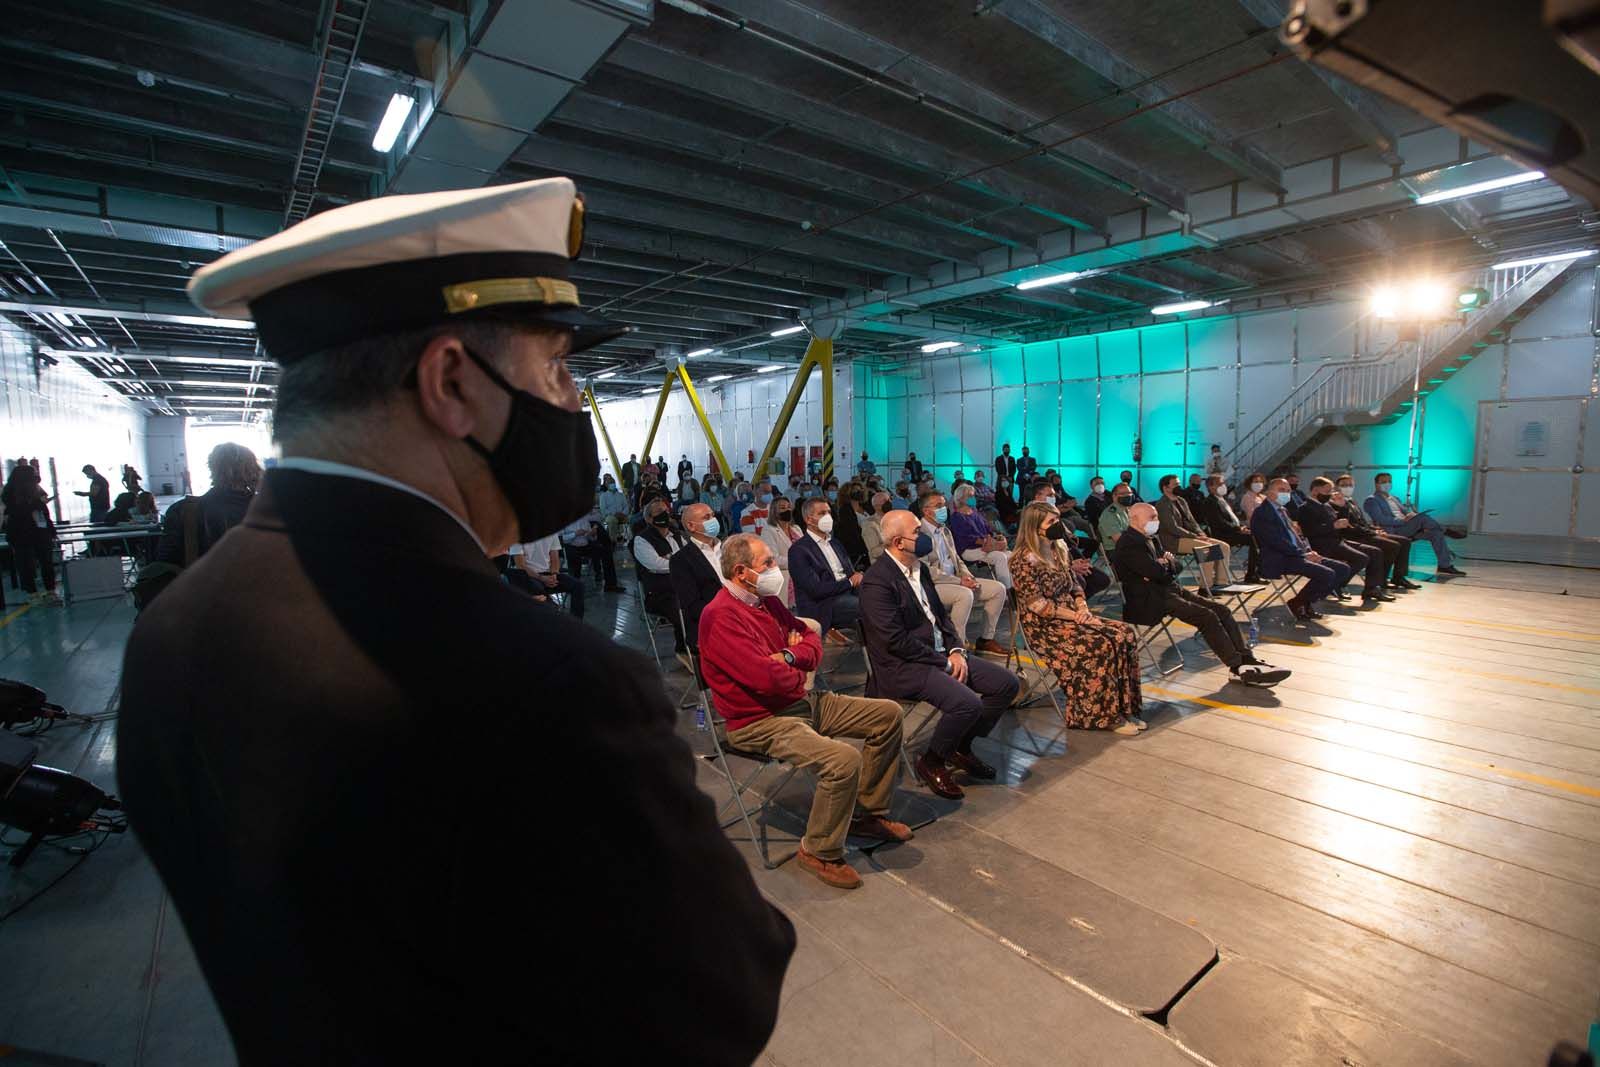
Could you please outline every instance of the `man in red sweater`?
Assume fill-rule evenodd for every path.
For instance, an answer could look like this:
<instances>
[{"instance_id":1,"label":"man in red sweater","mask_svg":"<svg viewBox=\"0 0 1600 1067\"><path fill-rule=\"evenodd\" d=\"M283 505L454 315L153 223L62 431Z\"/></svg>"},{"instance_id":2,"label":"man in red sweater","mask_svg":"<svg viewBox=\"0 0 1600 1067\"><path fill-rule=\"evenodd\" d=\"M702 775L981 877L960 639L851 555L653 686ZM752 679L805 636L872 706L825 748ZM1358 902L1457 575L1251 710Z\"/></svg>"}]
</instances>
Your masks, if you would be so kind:
<instances>
[{"instance_id":1,"label":"man in red sweater","mask_svg":"<svg viewBox=\"0 0 1600 1067\"><path fill-rule=\"evenodd\" d=\"M722 551L723 588L702 611L699 626L701 669L733 748L769 755L817 774L817 787L806 830L797 857L801 865L831 886L853 889L862 883L859 874L842 860L846 833L875 839L905 841L914 836L907 825L887 819L902 740L900 708L894 700L857 698L808 690L807 677L821 663L822 649L818 636L782 606L783 575L769 547L757 535L739 534L725 540ZM836 738L863 738L862 750Z\"/></svg>"}]
</instances>

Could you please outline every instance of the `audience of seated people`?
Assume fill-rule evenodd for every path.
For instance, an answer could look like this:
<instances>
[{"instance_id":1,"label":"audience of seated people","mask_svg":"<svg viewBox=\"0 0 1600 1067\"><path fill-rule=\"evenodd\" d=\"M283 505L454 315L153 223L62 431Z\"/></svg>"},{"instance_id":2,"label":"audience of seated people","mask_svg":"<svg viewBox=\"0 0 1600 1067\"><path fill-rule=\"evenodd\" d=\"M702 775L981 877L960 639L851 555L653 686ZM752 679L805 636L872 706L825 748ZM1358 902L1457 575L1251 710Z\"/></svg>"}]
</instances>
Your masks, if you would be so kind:
<instances>
[{"instance_id":1,"label":"audience of seated people","mask_svg":"<svg viewBox=\"0 0 1600 1067\"><path fill-rule=\"evenodd\" d=\"M1020 691L1016 675L980 657L967 655L963 628L954 622L923 559L934 555L926 522L905 511L890 511L882 520L885 553L870 567L860 586L862 625L871 672L867 692L903 701L926 701L941 715L927 748L913 764L916 776L940 797L959 800L965 793L954 777L959 772L974 780L992 781L998 773L972 750L975 738L987 736Z\"/></svg>"},{"instance_id":2,"label":"audience of seated people","mask_svg":"<svg viewBox=\"0 0 1600 1067\"><path fill-rule=\"evenodd\" d=\"M1306 620L1324 617L1315 605L1326 595L1339 593L1351 576L1351 568L1341 560L1325 558L1313 549L1297 529L1287 510L1292 501L1292 495L1287 478L1277 477L1268 482L1265 496L1252 515L1251 530L1261 551L1262 576L1275 580L1290 574L1304 576L1309 580L1286 604L1297 618Z\"/></svg>"},{"instance_id":3,"label":"audience of seated people","mask_svg":"<svg viewBox=\"0 0 1600 1067\"><path fill-rule=\"evenodd\" d=\"M1350 525L1346 530L1346 539L1377 547L1382 551L1389 568L1388 589L1408 591L1420 589L1419 585L1408 579L1411 540L1382 530L1375 525L1357 501L1353 477L1349 474L1338 475L1331 504L1338 516L1348 520Z\"/></svg>"},{"instance_id":4,"label":"audience of seated people","mask_svg":"<svg viewBox=\"0 0 1600 1067\"><path fill-rule=\"evenodd\" d=\"M1303 535L1313 549L1326 558L1343 562L1354 572L1362 573L1364 582L1362 597L1364 604L1369 605L1396 599L1385 591L1386 563L1382 549L1347 539L1346 534L1351 529L1350 520L1337 514L1331 506L1334 486L1330 479L1318 476L1312 480L1307 501L1300 507L1298 518Z\"/></svg>"},{"instance_id":5,"label":"audience of seated people","mask_svg":"<svg viewBox=\"0 0 1600 1067\"><path fill-rule=\"evenodd\" d=\"M1134 734L1147 727L1141 716L1142 699L1137 635L1128 624L1098 616L1089 611L1085 589L1075 574L1067 544L1070 536L1055 507L1037 502L1024 507L1012 561L1021 627L1034 656L1042 660L1057 677L1065 698L1064 716L1069 726Z\"/></svg>"},{"instance_id":6,"label":"audience of seated people","mask_svg":"<svg viewBox=\"0 0 1600 1067\"><path fill-rule=\"evenodd\" d=\"M1177 475L1167 474L1159 480L1160 497L1154 506L1159 520L1159 539L1164 550L1180 557L1193 555L1199 564L1198 574L1200 595L1207 597L1213 596L1213 589L1229 585L1231 581L1228 565L1228 550L1225 543L1209 536L1201 529L1180 486Z\"/></svg>"},{"instance_id":7,"label":"audience of seated people","mask_svg":"<svg viewBox=\"0 0 1600 1067\"><path fill-rule=\"evenodd\" d=\"M1130 485L1119 481L1113 488L1110 494L1110 503L1101 513L1097 526L1097 531L1105 557L1110 559L1121 536L1130 524L1129 509L1136 502Z\"/></svg>"},{"instance_id":8,"label":"audience of seated people","mask_svg":"<svg viewBox=\"0 0 1600 1067\"><path fill-rule=\"evenodd\" d=\"M669 575L675 599L682 614L686 642L692 653L699 655L698 626L702 611L721 588L721 560L720 521L705 502L696 502L688 505L679 516L688 544L672 555L669 561Z\"/></svg>"},{"instance_id":9,"label":"audience of seated people","mask_svg":"<svg viewBox=\"0 0 1600 1067\"><path fill-rule=\"evenodd\" d=\"M542 602L548 602L550 593L566 594L569 610L574 617L582 619L585 613L584 585L581 580L562 570L560 560L561 540L559 532L530 542L513 546L509 554L509 564L504 572L508 583Z\"/></svg>"},{"instance_id":10,"label":"audience of seated people","mask_svg":"<svg viewBox=\"0 0 1600 1067\"><path fill-rule=\"evenodd\" d=\"M652 616L666 619L674 630L674 654L685 667L689 667L688 648L679 615L679 607L670 577L670 558L687 543L680 529L675 529L669 501L662 497L655 497L646 504L644 518L630 543L630 550L636 564L646 612Z\"/></svg>"},{"instance_id":11,"label":"audience of seated people","mask_svg":"<svg viewBox=\"0 0 1600 1067\"><path fill-rule=\"evenodd\" d=\"M1225 543L1229 548L1246 547L1248 551L1247 566L1244 580L1247 584L1259 582L1259 553L1253 538L1227 499L1228 486L1222 474L1211 474L1206 479L1207 495L1195 514L1211 537Z\"/></svg>"},{"instance_id":12,"label":"audience of seated people","mask_svg":"<svg viewBox=\"0 0 1600 1067\"><path fill-rule=\"evenodd\" d=\"M981 638L975 646L979 651L1003 654L1006 650L994 639L1006 601L1006 587L996 580L974 577L963 561L947 526L949 515L944 494L932 490L919 497L916 506L922 529L927 538L926 551L920 556L931 572L938 596L953 621L956 632L964 636L975 604L981 609ZM887 547L888 530L884 530Z\"/></svg>"}]
</instances>

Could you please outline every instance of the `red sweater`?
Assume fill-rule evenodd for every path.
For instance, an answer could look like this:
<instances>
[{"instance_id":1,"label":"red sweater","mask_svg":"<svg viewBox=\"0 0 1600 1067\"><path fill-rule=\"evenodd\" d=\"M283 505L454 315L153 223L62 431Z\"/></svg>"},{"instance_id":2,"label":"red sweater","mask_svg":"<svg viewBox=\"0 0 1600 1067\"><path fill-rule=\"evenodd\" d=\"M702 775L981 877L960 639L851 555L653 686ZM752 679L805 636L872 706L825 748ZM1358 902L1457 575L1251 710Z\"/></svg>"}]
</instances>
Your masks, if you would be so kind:
<instances>
[{"instance_id":1,"label":"red sweater","mask_svg":"<svg viewBox=\"0 0 1600 1067\"><path fill-rule=\"evenodd\" d=\"M730 733L792 705L806 697L805 675L821 664L822 650L819 637L790 613L776 597L765 597L757 607L745 604L723 588L702 611L699 623L699 644L702 673ZM769 656L787 649L797 661L794 668ZM804 640L790 647L786 638L790 632L802 634Z\"/></svg>"}]
</instances>

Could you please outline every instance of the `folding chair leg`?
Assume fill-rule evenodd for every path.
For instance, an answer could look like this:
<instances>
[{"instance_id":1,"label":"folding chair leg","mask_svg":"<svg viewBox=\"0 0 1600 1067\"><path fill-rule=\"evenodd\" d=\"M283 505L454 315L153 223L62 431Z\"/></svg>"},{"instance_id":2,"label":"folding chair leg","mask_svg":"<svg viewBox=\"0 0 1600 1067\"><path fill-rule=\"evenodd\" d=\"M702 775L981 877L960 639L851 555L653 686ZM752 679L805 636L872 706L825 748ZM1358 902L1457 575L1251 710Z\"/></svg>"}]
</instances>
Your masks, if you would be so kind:
<instances>
[{"instance_id":1,"label":"folding chair leg","mask_svg":"<svg viewBox=\"0 0 1600 1067\"><path fill-rule=\"evenodd\" d=\"M767 768L766 764L758 765L752 773L741 782L735 779L726 757L719 747L716 752L715 759L729 785L732 796L718 811L719 822L724 829L741 821L745 824L751 843L755 845L766 869L774 869L791 859L798 852L798 847L777 860L773 860L766 826L768 813L775 807L773 800L787 785L799 769L790 765L771 791L763 795L762 802L755 810L755 815L761 816L761 828L758 833L755 818L743 799L745 792L751 790ZM723 814L731 806L737 806L739 815L724 820Z\"/></svg>"},{"instance_id":2,"label":"folding chair leg","mask_svg":"<svg viewBox=\"0 0 1600 1067\"><path fill-rule=\"evenodd\" d=\"M1139 651L1142 657L1148 657L1151 666L1161 676L1169 675L1183 669L1185 665L1181 651L1167 621L1163 619L1160 623L1141 627ZM1169 668L1162 668L1160 661L1160 657L1153 647L1157 634L1164 634L1172 650L1177 653L1179 663Z\"/></svg>"}]
</instances>

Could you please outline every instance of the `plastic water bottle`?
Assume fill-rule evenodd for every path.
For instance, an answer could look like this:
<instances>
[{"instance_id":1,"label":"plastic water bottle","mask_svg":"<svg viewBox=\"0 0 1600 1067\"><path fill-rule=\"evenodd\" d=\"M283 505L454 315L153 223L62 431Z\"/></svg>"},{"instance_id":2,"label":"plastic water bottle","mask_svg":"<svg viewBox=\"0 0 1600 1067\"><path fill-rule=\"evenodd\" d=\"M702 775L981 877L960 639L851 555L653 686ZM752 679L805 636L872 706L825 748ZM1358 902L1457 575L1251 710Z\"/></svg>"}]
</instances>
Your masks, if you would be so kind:
<instances>
[{"instance_id":1,"label":"plastic water bottle","mask_svg":"<svg viewBox=\"0 0 1600 1067\"><path fill-rule=\"evenodd\" d=\"M704 731L707 729L707 719L705 707L703 703L697 703L695 709L695 725L697 730Z\"/></svg>"},{"instance_id":2,"label":"plastic water bottle","mask_svg":"<svg viewBox=\"0 0 1600 1067\"><path fill-rule=\"evenodd\" d=\"M1260 631L1258 621L1253 615L1250 619L1248 633L1248 646L1252 648L1258 646Z\"/></svg>"}]
</instances>

